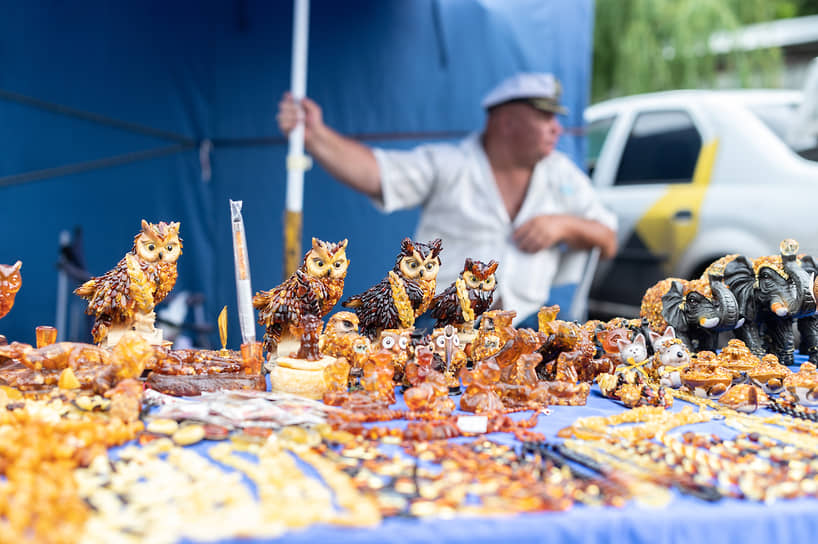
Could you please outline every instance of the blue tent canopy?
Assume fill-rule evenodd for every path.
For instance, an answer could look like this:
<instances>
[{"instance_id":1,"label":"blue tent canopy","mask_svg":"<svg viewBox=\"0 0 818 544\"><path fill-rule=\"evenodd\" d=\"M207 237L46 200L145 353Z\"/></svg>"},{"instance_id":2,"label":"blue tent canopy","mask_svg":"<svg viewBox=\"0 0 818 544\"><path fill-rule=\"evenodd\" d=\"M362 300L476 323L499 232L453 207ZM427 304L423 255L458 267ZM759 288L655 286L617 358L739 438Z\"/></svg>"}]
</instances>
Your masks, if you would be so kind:
<instances>
[{"instance_id":1,"label":"blue tent canopy","mask_svg":"<svg viewBox=\"0 0 818 544\"><path fill-rule=\"evenodd\" d=\"M228 198L243 200L254 290L271 288L281 281L286 142L274 122L278 99L289 86L292 9L291 1L234 0L161 2L156 0L115 2L97 0L69 3L54 0L7 7L0 21L0 185L4 208L0 264L22 260L23 285L13 309L0 323L0 331L11 340L33 341L35 325L55 324L59 232L80 226L88 269L93 275L107 271L128 251L142 219L180 221L184 247L176 290L186 289L205 293L212 321L223 305L236 308ZM563 82L569 114L565 126L579 128L589 92L593 0L390 0L312 0L307 93L322 106L327 124L376 145L408 147L428 138L444 139L462 136L483 126L480 98L500 79L518 71L554 71ZM305 174L304 245L314 236L329 240L350 239L346 293L360 292L380 279L392 265L400 239L413 234L417 211L382 216L361 196L337 184L319 167ZM560 146L579 161L582 143L578 132L569 130ZM231 312L231 345L238 343L236 311Z\"/></svg>"}]
</instances>

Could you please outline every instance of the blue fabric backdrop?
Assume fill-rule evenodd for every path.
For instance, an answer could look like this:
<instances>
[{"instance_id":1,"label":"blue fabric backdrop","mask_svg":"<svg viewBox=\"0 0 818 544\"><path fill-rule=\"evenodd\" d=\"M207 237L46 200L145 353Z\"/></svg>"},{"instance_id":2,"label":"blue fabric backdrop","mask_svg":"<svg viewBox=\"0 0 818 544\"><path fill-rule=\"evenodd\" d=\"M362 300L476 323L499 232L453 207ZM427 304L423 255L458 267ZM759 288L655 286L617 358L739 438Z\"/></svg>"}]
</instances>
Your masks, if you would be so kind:
<instances>
[{"instance_id":1,"label":"blue fabric backdrop","mask_svg":"<svg viewBox=\"0 0 818 544\"><path fill-rule=\"evenodd\" d=\"M0 186L4 212L0 240L0 264L22 260L23 286L13 310L0 324L0 332L12 339L32 342L34 326L55 323L58 236L61 230L81 226L89 272L99 275L112 267L130 247L141 221L178 220L185 243L177 288L206 293L206 311L211 322L223 305L235 308L228 198L243 200L254 290L270 288L281 281L286 142L276 128L275 115L280 94L289 86L292 2L251 0L175 1L142 0L65 2L45 0L4 5L0 25ZM307 92L323 106L326 121L344 133L356 135L373 144L409 147L432 133L442 139L479 129L484 121L479 99L500 79L520 70L554 71L563 81L570 114L563 124L578 128L589 94L593 0L389 0L312 0ZM345 292L358 293L380 279L392 264L400 239L413 233L417 211L381 216L365 199L331 180L319 167L305 174L304 244L313 236L331 240L349 238L350 268ZM70 174L58 170L27 177L23 174L114 157L122 164ZM211 181L202 181L199 147L204 139L213 141ZM569 130L560 147L578 159L583 142ZM231 345L238 343L237 318L230 312Z\"/></svg>"}]
</instances>

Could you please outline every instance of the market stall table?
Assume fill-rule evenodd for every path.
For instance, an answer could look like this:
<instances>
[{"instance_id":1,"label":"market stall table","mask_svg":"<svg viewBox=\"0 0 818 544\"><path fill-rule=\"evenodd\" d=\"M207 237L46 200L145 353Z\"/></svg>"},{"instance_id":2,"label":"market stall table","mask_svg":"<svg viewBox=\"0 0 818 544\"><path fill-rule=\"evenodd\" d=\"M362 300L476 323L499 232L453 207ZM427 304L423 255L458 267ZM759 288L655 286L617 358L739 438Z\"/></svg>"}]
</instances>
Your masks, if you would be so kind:
<instances>
[{"instance_id":1,"label":"market stall table","mask_svg":"<svg viewBox=\"0 0 818 544\"><path fill-rule=\"evenodd\" d=\"M716 540L721 544L743 544L769 542L805 542L818 532L818 499L781 500L769 504L726 498L712 504L674 491L671 502L665 506L654 506L631 500L623 508L574 505L570 510L490 517L418 518L397 517L385 518L378 527L369 529L316 525L300 530L290 530L278 539L231 539L218 541L223 543L270 542L303 543L326 542L362 543L459 542L467 543L490 542L631 543L683 542L690 543ZM549 415L541 415L534 430L545 434L548 441L559 441L556 432L581 417L614 415L625 410L621 405L601 396L595 385L584 407L553 406ZM737 432L716 421L682 427L671 432L693 431L712 433L728 439ZM484 436L489 440L510 445L520 445L510 433L493 433ZM206 441L190 447L203 455L216 443ZM689 404L678 399L671 410L678 411ZM405 426L407 421L392 421L378 425ZM512 414L516 420L529 417L531 412ZM399 394L396 408L406 408ZM476 440L471 437L451 439L460 442ZM386 445L382 448L397 448Z\"/></svg>"}]
</instances>

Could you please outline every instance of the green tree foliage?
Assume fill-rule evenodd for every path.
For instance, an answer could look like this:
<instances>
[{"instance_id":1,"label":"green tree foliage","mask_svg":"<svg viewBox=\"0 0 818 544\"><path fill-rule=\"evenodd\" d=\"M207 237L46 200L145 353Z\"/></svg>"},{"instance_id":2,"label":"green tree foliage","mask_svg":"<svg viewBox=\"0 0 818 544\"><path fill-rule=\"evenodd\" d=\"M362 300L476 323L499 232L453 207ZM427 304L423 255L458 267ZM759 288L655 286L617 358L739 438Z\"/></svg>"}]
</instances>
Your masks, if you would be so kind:
<instances>
[{"instance_id":1,"label":"green tree foliage","mask_svg":"<svg viewBox=\"0 0 818 544\"><path fill-rule=\"evenodd\" d=\"M717 55L710 49L709 40L713 33L734 31L745 25L781 18L818 13L818 2L814 0L596 0L592 93L594 101L622 95L680 88L704 88L716 86L717 71L721 66L728 72L737 74L737 86L776 86L782 63L781 52L778 48L746 51L737 48L724 55Z\"/></svg>"}]
</instances>

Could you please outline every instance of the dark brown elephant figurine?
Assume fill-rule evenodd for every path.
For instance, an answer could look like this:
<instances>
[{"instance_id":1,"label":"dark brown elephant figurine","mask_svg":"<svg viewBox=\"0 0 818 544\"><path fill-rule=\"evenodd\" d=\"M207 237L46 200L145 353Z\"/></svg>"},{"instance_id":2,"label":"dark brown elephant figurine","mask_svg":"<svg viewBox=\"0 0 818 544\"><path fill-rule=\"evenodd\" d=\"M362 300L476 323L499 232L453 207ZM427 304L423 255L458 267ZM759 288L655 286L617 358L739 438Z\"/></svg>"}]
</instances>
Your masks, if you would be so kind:
<instances>
[{"instance_id":1,"label":"dark brown elephant figurine","mask_svg":"<svg viewBox=\"0 0 818 544\"><path fill-rule=\"evenodd\" d=\"M767 353L775 354L783 365L794 364L794 319L815 314L816 305L811 276L803 267L797 257L798 243L793 240L784 240L780 247L780 255L760 257L752 261L744 256L736 256L724 264L724 277L739 304L739 309L745 320L744 324L736 330L736 336L743 341L754 354L760 357Z\"/></svg>"},{"instance_id":2,"label":"dark brown elephant figurine","mask_svg":"<svg viewBox=\"0 0 818 544\"><path fill-rule=\"evenodd\" d=\"M731 330L743 324L736 298L725 283L724 278L716 269L708 273L708 278L688 281L676 278L665 279L648 289L642 299L641 316L649 321L651 330L657 333L664 333L668 326L672 326L676 334L692 352L706 350L713 351L717 349L719 332L726 330Z\"/></svg>"}]
</instances>

